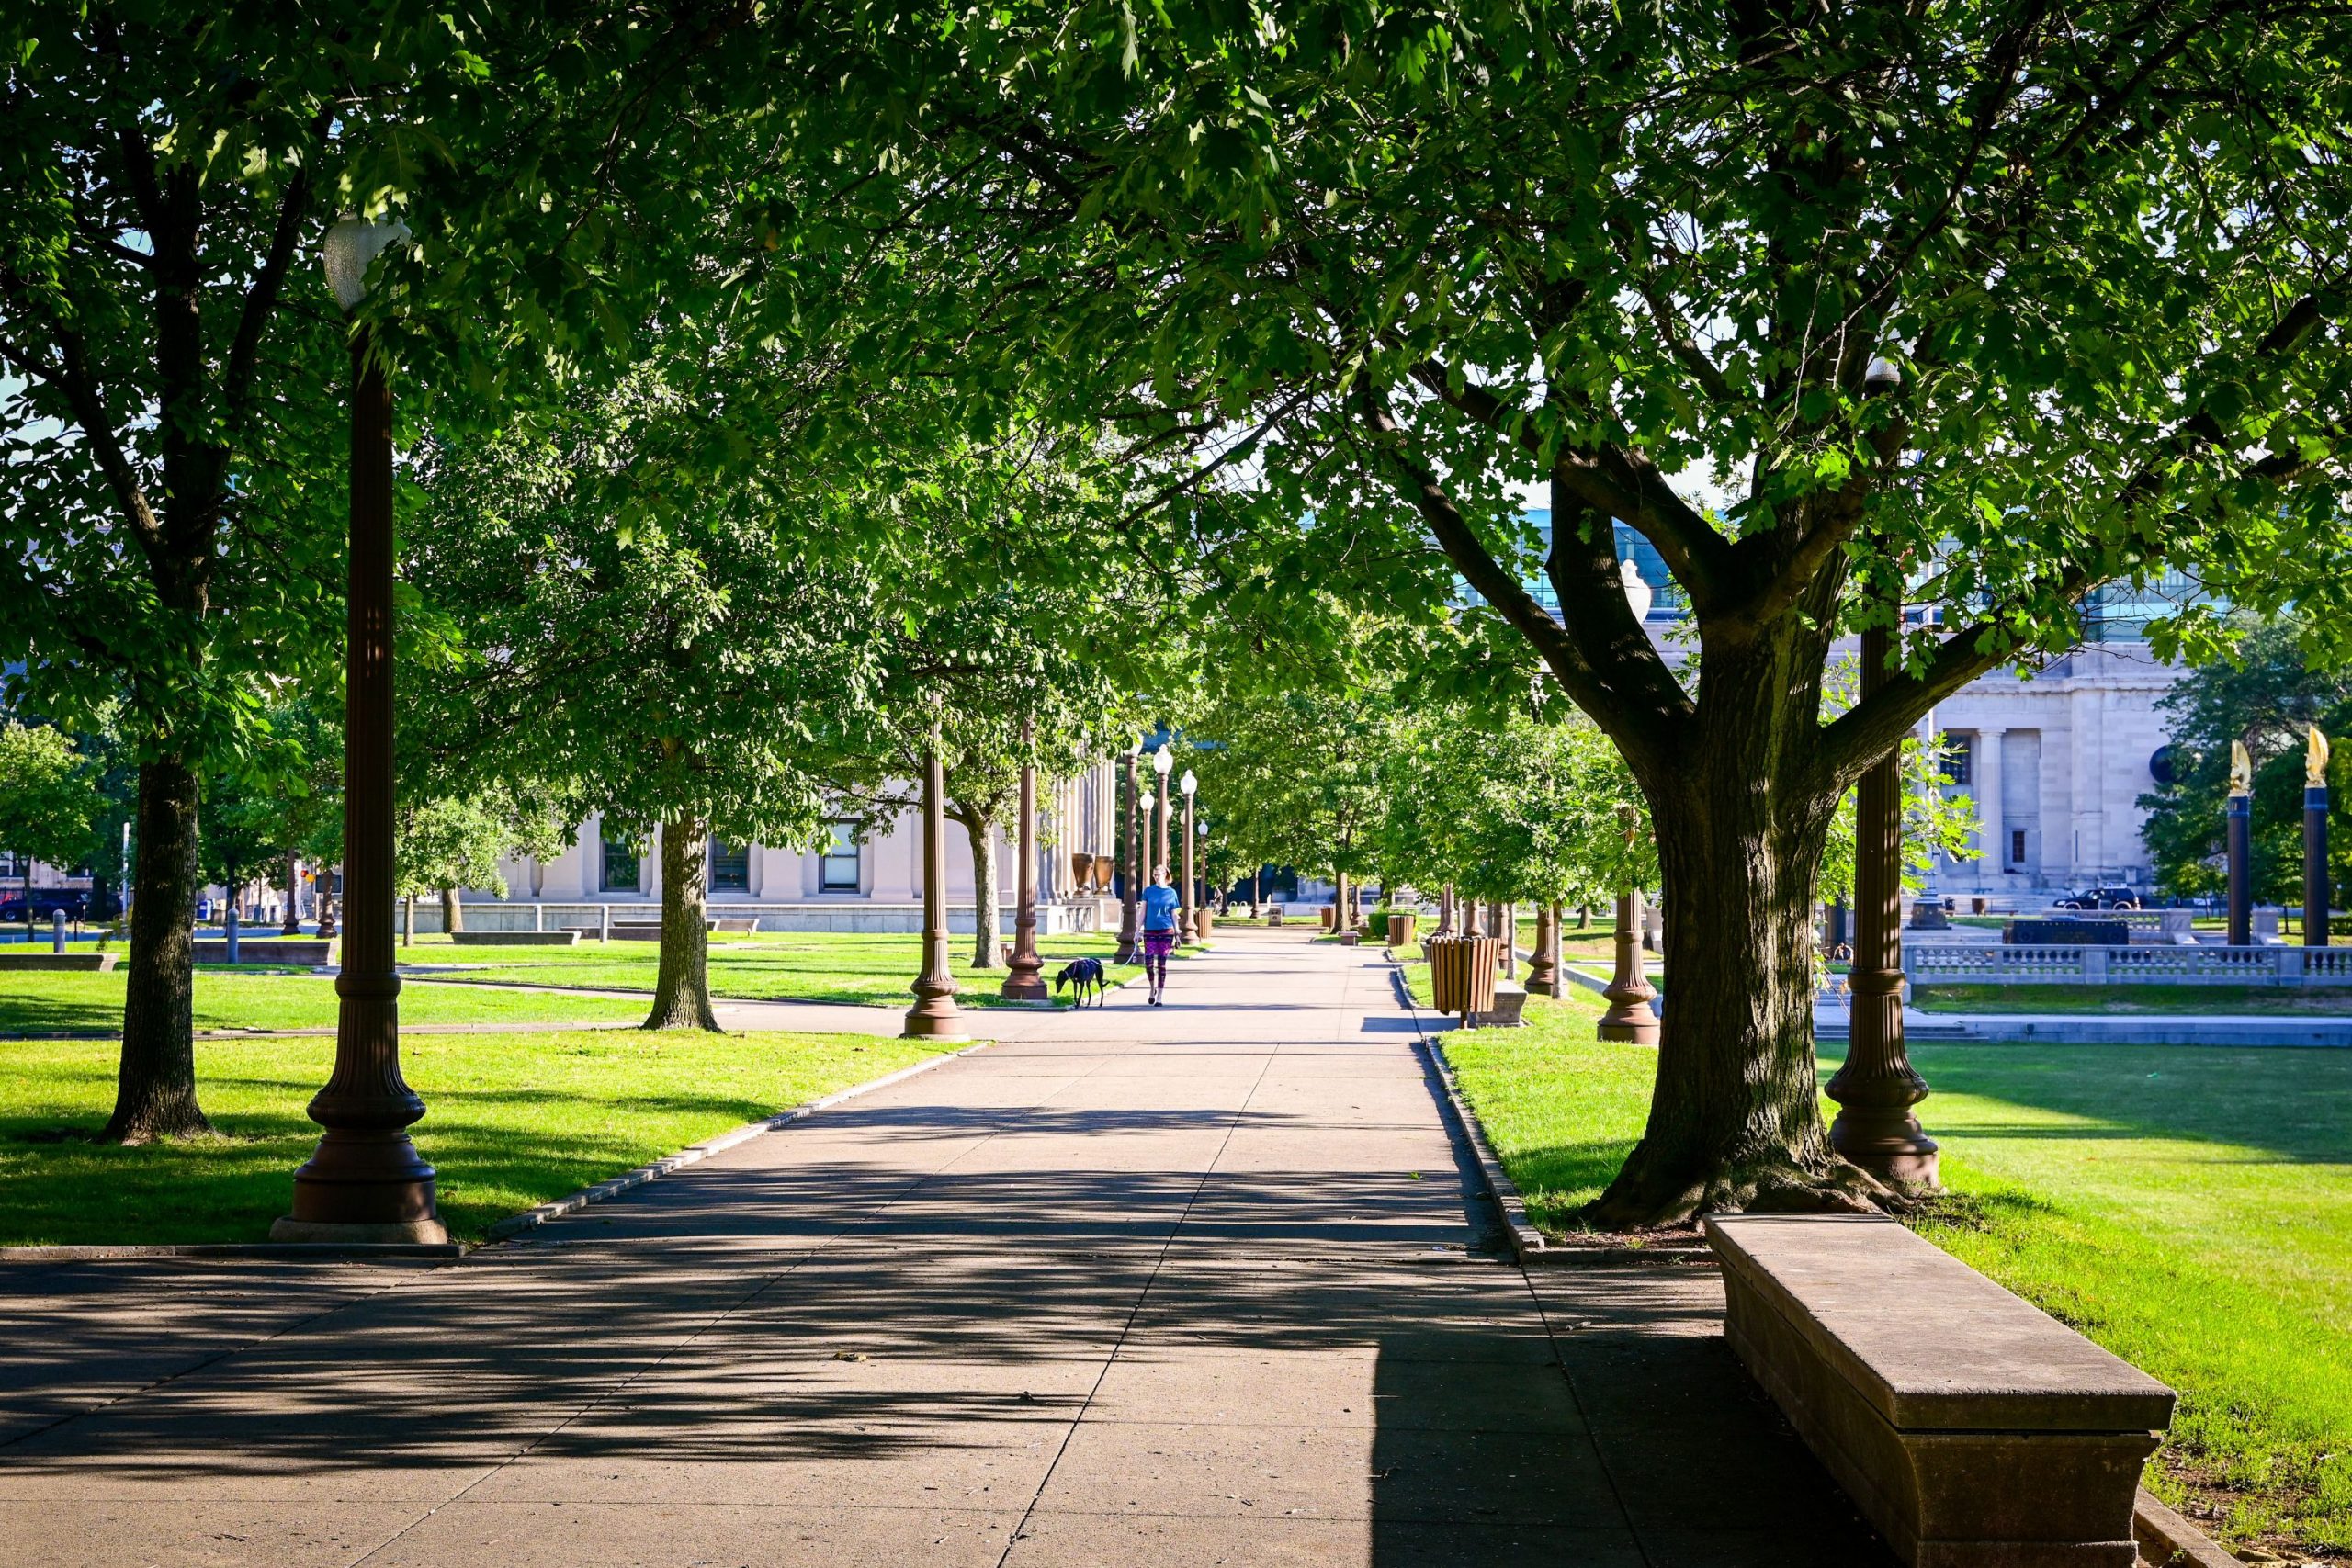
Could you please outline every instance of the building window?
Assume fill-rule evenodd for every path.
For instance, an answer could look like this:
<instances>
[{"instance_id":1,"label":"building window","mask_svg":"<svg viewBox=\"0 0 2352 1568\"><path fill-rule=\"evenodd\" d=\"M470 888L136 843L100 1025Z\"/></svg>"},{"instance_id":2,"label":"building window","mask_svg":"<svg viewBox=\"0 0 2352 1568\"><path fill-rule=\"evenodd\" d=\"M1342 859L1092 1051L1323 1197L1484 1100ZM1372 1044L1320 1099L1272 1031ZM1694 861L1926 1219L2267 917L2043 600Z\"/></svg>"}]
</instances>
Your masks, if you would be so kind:
<instances>
[{"instance_id":1,"label":"building window","mask_svg":"<svg viewBox=\"0 0 2352 1568\"><path fill-rule=\"evenodd\" d=\"M2026 859L2026 833L2023 829L2010 830L2010 850L2009 860L2011 864L2023 864Z\"/></svg>"},{"instance_id":2,"label":"building window","mask_svg":"<svg viewBox=\"0 0 2352 1568\"><path fill-rule=\"evenodd\" d=\"M17 877L27 874L29 862L20 863L18 856L13 852L0 851L0 877Z\"/></svg>"},{"instance_id":3,"label":"building window","mask_svg":"<svg viewBox=\"0 0 2352 1568\"><path fill-rule=\"evenodd\" d=\"M1942 758L1945 782L1951 785L1968 786L1972 784L1973 742L1970 738L1947 734L1942 737Z\"/></svg>"},{"instance_id":4,"label":"building window","mask_svg":"<svg viewBox=\"0 0 2352 1568\"><path fill-rule=\"evenodd\" d=\"M830 837L820 860L820 890L828 892L855 892L861 888L861 847L854 837L854 825L847 822L830 823Z\"/></svg>"},{"instance_id":5,"label":"building window","mask_svg":"<svg viewBox=\"0 0 2352 1568\"><path fill-rule=\"evenodd\" d=\"M710 843L709 863L709 886L712 891L747 891L749 886L749 855L747 847L729 845L715 839Z\"/></svg>"},{"instance_id":6,"label":"building window","mask_svg":"<svg viewBox=\"0 0 2352 1568\"><path fill-rule=\"evenodd\" d=\"M639 850L628 840L606 837L602 840L600 889L608 892L635 892L640 890Z\"/></svg>"}]
</instances>

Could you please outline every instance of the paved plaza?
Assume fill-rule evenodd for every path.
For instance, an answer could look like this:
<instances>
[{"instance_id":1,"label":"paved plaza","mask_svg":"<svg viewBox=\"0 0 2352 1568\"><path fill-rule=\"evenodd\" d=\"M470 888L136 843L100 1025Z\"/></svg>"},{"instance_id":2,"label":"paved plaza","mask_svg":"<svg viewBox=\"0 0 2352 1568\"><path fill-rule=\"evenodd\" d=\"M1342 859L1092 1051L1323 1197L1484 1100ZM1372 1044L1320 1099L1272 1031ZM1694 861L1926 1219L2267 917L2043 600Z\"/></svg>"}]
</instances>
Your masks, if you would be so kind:
<instances>
[{"instance_id":1,"label":"paved plaza","mask_svg":"<svg viewBox=\"0 0 2352 1568\"><path fill-rule=\"evenodd\" d=\"M1085 1012L974 1015L1004 1041L451 1264L175 1258L0 1266L0 1564L729 1567L770 1564L873 1565L1515 1564L1838 1568L1888 1561L1723 1346L1715 1277L1688 1264L1521 1269L1496 1247L1497 1226L1380 955L1283 932L1238 931L1177 969L1164 1010L1130 989Z\"/></svg>"}]
</instances>

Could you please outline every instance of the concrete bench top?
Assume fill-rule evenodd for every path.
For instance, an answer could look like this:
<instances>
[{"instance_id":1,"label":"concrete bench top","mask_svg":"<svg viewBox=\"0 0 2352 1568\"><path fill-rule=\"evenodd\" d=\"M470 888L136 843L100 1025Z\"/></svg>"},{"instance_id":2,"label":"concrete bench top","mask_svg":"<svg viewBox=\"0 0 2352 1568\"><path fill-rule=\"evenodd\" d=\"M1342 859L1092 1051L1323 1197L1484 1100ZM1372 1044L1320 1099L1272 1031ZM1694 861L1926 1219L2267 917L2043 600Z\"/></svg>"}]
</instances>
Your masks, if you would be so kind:
<instances>
[{"instance_id":1,"label":"concrete bench top","mask_svg":"<svg viewBox=\"0 0 2352 1568\"><path fill-rule=\"evenodd\" d=\"M1704 1227L1726 1274L1734 1273L1809 1341L1815 1352L1896 1430L2110 1432L2159 1430L2169 1423L2175 1395L2164 1385L1892 1220L1875 1216L1728 1214L1707 1217Z\"/></svg>"}]
</instances>

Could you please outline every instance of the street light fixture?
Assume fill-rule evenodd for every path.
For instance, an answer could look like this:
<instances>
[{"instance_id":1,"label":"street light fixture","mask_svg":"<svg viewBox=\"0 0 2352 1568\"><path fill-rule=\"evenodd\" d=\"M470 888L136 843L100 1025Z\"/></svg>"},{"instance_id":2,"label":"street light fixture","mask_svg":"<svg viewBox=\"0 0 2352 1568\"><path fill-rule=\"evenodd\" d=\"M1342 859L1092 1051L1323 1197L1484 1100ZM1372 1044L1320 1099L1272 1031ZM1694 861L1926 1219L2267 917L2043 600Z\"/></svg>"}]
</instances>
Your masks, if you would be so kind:
<instances>
[{"instance_id":1,"label":"street light fixture","mask_svg":"<svg viewBox=\"0 0 2352 1568\"><path fill-rule=\"evenodd\" d=\"M335 1062L328 1082L313 1099L308 1114L325 1130L312 1157L295 1172L291 1213L272 1225L272 1239L284 1241L446 1243L447 1233L437 1217L435 1170L421 1159L406 1131L425 1109L401 1072L393 939L393 727L394 576L391 397L382 359L368 324L355 322L349 335L355 379L350 447L342 960L335 986L339 999ZM368 270L385 248L410 238L406 226L352 218L336 222L322 242L322 259L333 294L347 316L366 299Z\"/></svg>"},{"instance_id":2,"label":"street light fixture","mask_svg":"<svg viewBox=\"0 0 2352 1568\"><path fill-rule=\"evenodd\" d=\"M1173 807L1173 793L1168 785L1174 761L1171 743L1164 742L1154 751L1152 765L1160 781L1159 795L1160 805L1155 830L1156 852L1153 866L1154 870L1170 869L1169 853L1169 818Z\"/></svg>"},{"instance_id":3,"label":"street light fixture","mask_svg":"<svg viewBox=\"0 0 2352 1568\"><path fill-rule=\"evenodd\" d=\"M1195 899L1193 799L1198 784L1195 774L1188 768L1178 783L1183 798L1184 826L1182 843L1182 897L1179 927L1188 941L1196 936L1197 912Z\"/></svg>"}]
</instances>

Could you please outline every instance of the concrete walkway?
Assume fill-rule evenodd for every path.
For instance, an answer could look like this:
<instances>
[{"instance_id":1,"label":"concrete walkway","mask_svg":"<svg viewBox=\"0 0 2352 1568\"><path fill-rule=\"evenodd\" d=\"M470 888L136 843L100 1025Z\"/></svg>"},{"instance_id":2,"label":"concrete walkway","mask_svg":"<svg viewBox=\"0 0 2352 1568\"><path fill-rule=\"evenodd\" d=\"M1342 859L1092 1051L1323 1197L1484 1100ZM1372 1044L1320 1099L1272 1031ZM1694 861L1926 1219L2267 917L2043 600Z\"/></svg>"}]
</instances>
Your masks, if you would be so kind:
<instances>
[{"instance_id":1,"label":"concrete walkway","mask_svg":"<svg viewBox=\"0 0 2352 1568\"><path fill-rule=\"evenodd\" d=\"M1714 1276L1678 1265L1521 1270L1484 1247L1492 1224L1378 955L1283 932L1227 934L1215 953L1178 965L1169 1008L1146 1009L1139 988L1082 1013L996 1015L1023 1037L890 1087L499 1247L442 1267L161 1259L0 1269L0 1564L765 1565L1547 1564L1828 1568L1888 1561L1724 1349Z\"/></svg>"}]
</instances>

